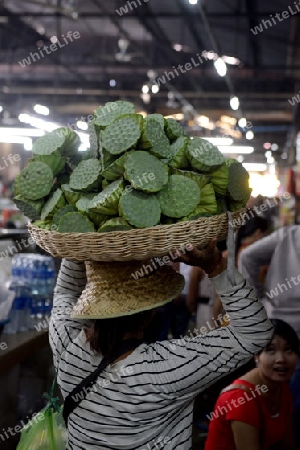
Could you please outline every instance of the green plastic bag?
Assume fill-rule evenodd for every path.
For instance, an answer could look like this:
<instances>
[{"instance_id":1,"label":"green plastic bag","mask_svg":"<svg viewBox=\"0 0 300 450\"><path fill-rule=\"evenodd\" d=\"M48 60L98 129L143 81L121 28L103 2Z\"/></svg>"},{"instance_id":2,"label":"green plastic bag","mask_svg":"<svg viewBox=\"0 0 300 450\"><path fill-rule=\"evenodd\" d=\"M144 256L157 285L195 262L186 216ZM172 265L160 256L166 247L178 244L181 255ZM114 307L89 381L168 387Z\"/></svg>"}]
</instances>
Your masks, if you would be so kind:
<instances>
[{"instance_id":1,"label":"green plastic bag","mask_svg":"<svg viewBox=\"0 0 300 450\"><path fill-rule=\"evenodd\" d=\"M54 398L53 395L56 379L55 379L52 386L49 397L46 393L45 395L48 400L47 406L34 416L29 423L25 425L21 432L21 436L20 441L17 447L17 450L65 450L67 443L67 431L62 414L62 409L58 404L58 398Z\"/></svg>"}]
</instances>

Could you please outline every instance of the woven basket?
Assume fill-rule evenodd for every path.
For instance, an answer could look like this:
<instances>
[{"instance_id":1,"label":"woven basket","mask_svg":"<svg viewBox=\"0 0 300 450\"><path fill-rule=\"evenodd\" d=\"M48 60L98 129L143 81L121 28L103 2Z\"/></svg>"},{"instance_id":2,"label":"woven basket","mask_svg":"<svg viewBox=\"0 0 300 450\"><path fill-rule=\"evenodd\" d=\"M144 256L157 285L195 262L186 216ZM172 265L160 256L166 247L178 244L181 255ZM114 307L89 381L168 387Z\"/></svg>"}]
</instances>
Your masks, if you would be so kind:
<instances>
[{"instance_id":1,"label":"woven basket","mask_svg":"<svg viewBox=\"0 0 300 450\"><path fill-rule=\"evenodd\" d=\"M59 257L72 260L83 261L91 260L98 261L119 261L142 260L166 255L177 250L183 250L187 243L203 247L213 238L217 238L218 241L226 238L228 229L228 218L226 213L219 215L181 222L171 225L159 225L155 227L118 232L96 233L62 233L44 230L32 225L28 226L29 231L36 244L55 257ZM232 225L235 231L241 226L246 209L242 209L232 213Z\"/></svg>"}]
</instances>

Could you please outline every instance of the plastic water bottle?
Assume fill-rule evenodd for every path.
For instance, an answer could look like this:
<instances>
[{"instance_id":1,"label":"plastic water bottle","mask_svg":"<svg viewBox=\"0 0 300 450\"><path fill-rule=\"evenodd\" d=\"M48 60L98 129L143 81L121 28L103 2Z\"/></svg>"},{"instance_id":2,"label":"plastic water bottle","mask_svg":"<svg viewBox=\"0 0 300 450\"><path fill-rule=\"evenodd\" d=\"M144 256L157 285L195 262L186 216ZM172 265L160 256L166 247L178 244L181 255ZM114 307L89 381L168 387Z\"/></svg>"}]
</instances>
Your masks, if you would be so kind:
<instances>
[{"instance_id":1,"label":"plastic water bottle","mask_svg":"<svg viewBox=\"0 0 300 450\"><path fill-rule=\"evenodd\" d=\"M38 324L50 316L52 307L53 291L55 283L56 275L54 263L52 257L45 256L34 254L17 254L13 256L11 280L9 286L15 293L15 298L9 316L10 322L6 327L5 332L14 333L21 331L26 331L29 329L35 329Z\"/></svg>"}]
</instances>

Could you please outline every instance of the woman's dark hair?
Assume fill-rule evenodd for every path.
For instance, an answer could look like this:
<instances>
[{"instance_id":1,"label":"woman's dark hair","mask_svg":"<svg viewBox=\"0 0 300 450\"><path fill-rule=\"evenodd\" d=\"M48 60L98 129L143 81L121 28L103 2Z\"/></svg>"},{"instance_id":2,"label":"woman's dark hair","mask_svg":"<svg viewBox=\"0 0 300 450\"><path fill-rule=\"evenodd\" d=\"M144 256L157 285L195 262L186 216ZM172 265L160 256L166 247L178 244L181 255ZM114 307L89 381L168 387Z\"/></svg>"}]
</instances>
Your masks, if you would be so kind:
<instances>
[{"instance_id":1,"label":"woman's dark hair","mask_svg":"<svg viewBox=\"0 0 300 450\"><path fill-rule=\"evenodd\" d=\"M299 356L300 356L300 344L299 339L295 331L289 324L284 321L280 319L271 319L270 321L272 322L274 329L273 335L268 345L270 344L273 339L275 335L277 335L281 337L286 340L286 341L290 346L293 351ZM258 353L261 354L263 350Z\"/></svg>"},{"instance_id":2,"label":"woman's dark hair","mask_svg":"<svg viewBox=\"0 0 300 450\"><path fill-rule=\"evenodd\" d=\"M108 355L116 348L120 345L124 338L126 333L131 332L135 333L146 328L149 323L150 323L153 316L153 310L148 310L132 315L106 319L98 319L93 322L90 327L86 330L87 342L89 342L92 349L98 353L100 353L104 356Z\"/></svg>"},{"instance_id":3,"label":"woman's dark hair","mask_svg":"<svg viewBox=\"0 0 300 450\"><path fill-rule=\"evenodd\" d=\"M258 216L254 216L247 220L245 224L240 227L237 233L236 240L235 251L237 256L237 254L241 246L243 239L248 237L254 234L257 230L262 230L260 231L264 232L268 230L270 225L269 220L263 217Z\"/></svg>"}]
</instances>

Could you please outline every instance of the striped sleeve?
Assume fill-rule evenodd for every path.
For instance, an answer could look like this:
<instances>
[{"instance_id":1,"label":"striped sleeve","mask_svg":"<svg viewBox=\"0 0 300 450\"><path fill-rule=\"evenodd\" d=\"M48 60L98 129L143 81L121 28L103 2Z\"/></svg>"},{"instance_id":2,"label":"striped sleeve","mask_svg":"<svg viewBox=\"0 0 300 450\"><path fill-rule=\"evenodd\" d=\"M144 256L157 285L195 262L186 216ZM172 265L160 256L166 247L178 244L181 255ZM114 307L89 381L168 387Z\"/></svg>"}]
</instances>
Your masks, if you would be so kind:
<instances>
[{"instance_id":1,"label":"striped sleeve","mask_svg":"<svg viewBox=\"0 0 300 450\"><path fill-rule=\"evenodd\" d=\"M148 363L146 373L154 376L152 382L159 390L178 399L178 394L182 401L188 400L196 394L204 390L211 384L248 361L252 355L265 347L272 337L273 328L262 305L257 299L253 289L246 282L239 272L235 270L235 286L231 287L225 271L213 279L211 279L222 301L224 307L230 318L230 323L229 327L219 328L211 331L206 327L207 332L201 329L196 331L198 336L154 343L147 349Z\"/></svg>"},{"instance_id":2,"label":"striped sleeve","mask_svg":"<svg viewBox=\"0 0 300 450\"><path fill-rule=\"evenodd\" d=\"M77 336L87 321L70 319L70 316L73 308L86 284L86 277L85 264L83 263L69 261L64 259L62 262L58 276L56 286L54 292L53 306L49 328L49 334L50 344L54 355L55 361L59 360L62 353L67 347Z\"/></svg>"}]
</instances>

